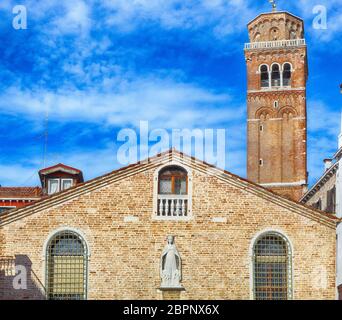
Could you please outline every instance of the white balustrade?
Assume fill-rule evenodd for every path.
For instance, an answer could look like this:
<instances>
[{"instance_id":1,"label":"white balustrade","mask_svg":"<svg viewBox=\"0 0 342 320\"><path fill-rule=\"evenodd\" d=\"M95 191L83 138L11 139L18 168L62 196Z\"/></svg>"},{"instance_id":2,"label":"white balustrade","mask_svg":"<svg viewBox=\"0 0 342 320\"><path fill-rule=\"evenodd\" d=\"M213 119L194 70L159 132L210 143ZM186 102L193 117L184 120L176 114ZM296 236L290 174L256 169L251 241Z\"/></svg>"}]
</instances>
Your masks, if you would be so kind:
<instances>
[{"instance_id":1,"label":"white balustrade","mask_svg":"<svg viewBox=\"0 0 342 320\"><path fill-rule=\"evenodd\" d=\"M181 217L187 217L188 215L188 195L158 195L158 204L157 209L158 207L157 216L160 217L176 217L174 218Z\"/></svg>"},{"instance_id":2,"label":"white balustrade","mask_svg":"<svg viewBox=\"0 0 342 320\"><path fill-rule=\"evenodd\" d=\"M302 46L306 46L306 44L305 39L294 39L292 40L278 40L274 41L258 42L246 43L245 45L245 49L247 50L260 49L277 48L292 47Z\"/></svg>"}]
</instances>

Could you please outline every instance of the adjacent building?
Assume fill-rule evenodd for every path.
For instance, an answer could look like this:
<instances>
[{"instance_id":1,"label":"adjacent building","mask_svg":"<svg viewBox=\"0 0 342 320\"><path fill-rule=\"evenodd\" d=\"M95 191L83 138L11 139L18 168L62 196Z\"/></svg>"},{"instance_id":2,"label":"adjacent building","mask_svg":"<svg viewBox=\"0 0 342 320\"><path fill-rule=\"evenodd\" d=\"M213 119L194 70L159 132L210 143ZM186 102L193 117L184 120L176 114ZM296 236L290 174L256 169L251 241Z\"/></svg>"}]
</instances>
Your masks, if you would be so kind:
<instances>
[{"instance_id":1,"label":"adjacent building","mask_svg":"<svg viewBox=\"0 0 342 320\"><path fill-rule=\"evenodd\" d=\"M342 118L341 121L341 132L338 141L338 149L332 158L324 159L324 171L322 175L318 180L306 193L301 200L302 203L309 205L317 209L322 210L340 219L342 218L342 171L341 173L342 165L341 161L342 157ZM342 300L342 226L340 223L337 227L337 260L337 285L340 299Z\"/></svg>"},{"instance_id":2,"label":"adjacent building","mask_svg":"<svg viewBox=\"0 0 342 320\"><path fill-rule=\"evenodd\" d=\"M62 191L84 182L82 171L60 163L56 165L40 170L39 175L41 183L41 187L4 187L0 186L0 215L4 212L11 209L20 208L39 200L54 193Z\"/></svg>"},{"instance_id":3,"label":"adjacent building","mask_svg":"<svg viewBox=\"0 0 342 320\"><path fill-rule=\"evenodd\" d=\"M40 199L42 195L42 190L38 187L4 187L0 186L0 216L4 211L8 210L22 207Z\"/></svg>"}]
</instances>

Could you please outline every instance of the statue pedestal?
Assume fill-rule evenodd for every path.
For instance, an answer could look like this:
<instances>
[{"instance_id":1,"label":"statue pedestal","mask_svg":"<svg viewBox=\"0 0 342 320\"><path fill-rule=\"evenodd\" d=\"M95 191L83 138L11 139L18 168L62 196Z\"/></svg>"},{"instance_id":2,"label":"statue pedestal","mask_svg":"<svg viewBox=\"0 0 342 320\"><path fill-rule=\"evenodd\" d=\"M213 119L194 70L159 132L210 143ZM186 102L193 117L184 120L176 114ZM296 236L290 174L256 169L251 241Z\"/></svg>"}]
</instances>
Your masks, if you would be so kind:
<instances>
[{"instance_id":1,"label":"statue pedestal","mask_svg":"<svg viewBox=\"0 0 342 320\"><path fill-rule=\"evenodd\" d=\"M157 288L162 291L185 291L185 288L183 286L171 287L166 287L162 286L162 287Z\"/></svg>"},{"instance_id":2,"label":"statue pedestal","mask_svg":"<svg viewBox=\"0 0 342 320\"><path fill-rule=\"evenodd\" d=\"M158 288L162 294L161 299L164 300L183 300L182 298L183 294L181 293L185 291L185 288L181 286L177 286L179 287L162 287Z\"/></svg>"}]
</instances>

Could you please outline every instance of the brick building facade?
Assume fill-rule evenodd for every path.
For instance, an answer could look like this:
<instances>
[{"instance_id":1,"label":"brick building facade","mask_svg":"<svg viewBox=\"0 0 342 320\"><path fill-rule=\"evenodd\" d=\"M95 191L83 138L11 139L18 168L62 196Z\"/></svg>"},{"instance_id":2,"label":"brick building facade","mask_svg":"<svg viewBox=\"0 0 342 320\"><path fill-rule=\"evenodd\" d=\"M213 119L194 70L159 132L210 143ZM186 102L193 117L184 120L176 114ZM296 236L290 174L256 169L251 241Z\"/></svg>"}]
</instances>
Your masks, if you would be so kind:
<instances>
[{"instance_id":1,"label":"brick building facade","mask_svg":"<svg viewBox=\"0 0 342 320\"><path fill-rule=\"evenodd\" d=\"M335 299L335 230L336 222L334 218L277 195L262 187L172 150L142 163L127 167L44 199L25 208L4 214L0 219L0 255L3 263L0 294L2 298L26 299L52 297L57 293L63 298L72 297L71 290L81 292L78 297L92 299L238 299L269 298L298 299ZM51 242L61 231L76 234L84 246L81 271L82 289L66 288L63 295L63 277L59 288L51 269ZM165 243L165 238L169 235L175 236L175 243L182 259L182 290L161 290L160 262ZM170 166L181 168L186 171L188 187L185 196L161 195L157 186L160 172ZM262 240L262 248L266 248L268 240L274 241L269 248L283 248L285 255L261 254L261 265L266 266L270 263L269 277L279 273L272 283L265 283L261 271L256 266L256 244ZM14 274L13 269L16 262L26 266L29 277L28 290L15 290L11 287ZM166 202L159 202L166 197L181 199L188 205L165 213ZM277 265L279 269L272 269L272 263ZM269 262L276 257L277 262Z\"/></svg>"}]
</instances>

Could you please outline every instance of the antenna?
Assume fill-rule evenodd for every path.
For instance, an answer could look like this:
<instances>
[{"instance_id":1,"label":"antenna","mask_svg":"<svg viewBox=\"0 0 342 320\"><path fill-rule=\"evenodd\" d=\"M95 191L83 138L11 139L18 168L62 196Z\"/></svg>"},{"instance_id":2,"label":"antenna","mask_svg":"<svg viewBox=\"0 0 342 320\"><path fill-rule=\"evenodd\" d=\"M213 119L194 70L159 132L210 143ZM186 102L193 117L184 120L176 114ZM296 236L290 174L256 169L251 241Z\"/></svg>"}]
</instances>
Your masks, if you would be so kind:
<instances>
[{"instance_id":1,"label":"antenna","mask_svg":"<svg viewBox=\"0 0 342 320\"><path fill-rule=\"evenodd\" d=\"M272 11L274 12L278 11L277 10L276 0L269 0L270 4L272 4Z\"/></svg>"},{"instance_id":2,"label":"antenna","mask_svg":"<svg viewBox=\"0 0 342 320\"><path fill-rule=\"evenodd\" d=\"M45 121L44 139L44 144L43 161L43 168L47 167L46 166L47 149L48 141L48 127L49 113L48 109L46 110Z\"/></svg>"}]
</instances>

